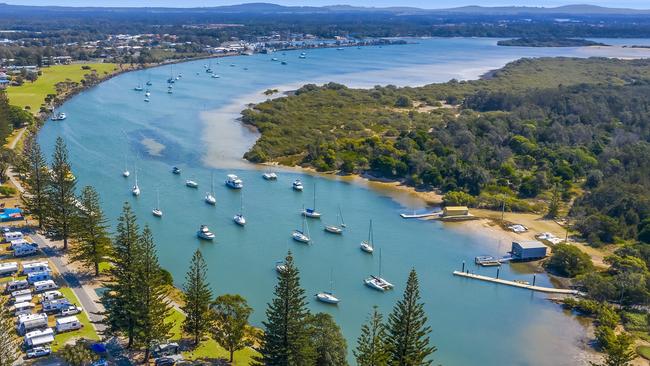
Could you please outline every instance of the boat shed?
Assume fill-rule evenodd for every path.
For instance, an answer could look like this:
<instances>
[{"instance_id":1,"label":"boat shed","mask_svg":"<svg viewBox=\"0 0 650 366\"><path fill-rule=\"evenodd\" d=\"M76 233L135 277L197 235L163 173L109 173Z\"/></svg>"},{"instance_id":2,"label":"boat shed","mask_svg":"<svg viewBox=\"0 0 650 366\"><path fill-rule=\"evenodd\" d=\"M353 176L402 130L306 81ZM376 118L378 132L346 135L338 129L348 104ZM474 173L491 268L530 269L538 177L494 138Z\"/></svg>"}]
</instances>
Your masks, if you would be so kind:
<instances>
[{"instance_id":1,"label":"boat shed","mask_svg":"<svg viewBox=\"0 0 650 366\"><path fill-rule=\"evenodd\" d=\"M443 216L467 216L469 213L468 207L464 206L448 206L443 208Z\"/></svg>"},{"instance_id":2,"label":"boat shed","mask_svg":"<svg viewBox=\"0 0 650 366\"><path fill-rule=\"evenodd\" d=\"M540 259L546 257L547 253L547 248L542 242L534 240L529 241L512 241L511 253L513 260L522 261L526 261Z\"/></svg>"}]
</instances>

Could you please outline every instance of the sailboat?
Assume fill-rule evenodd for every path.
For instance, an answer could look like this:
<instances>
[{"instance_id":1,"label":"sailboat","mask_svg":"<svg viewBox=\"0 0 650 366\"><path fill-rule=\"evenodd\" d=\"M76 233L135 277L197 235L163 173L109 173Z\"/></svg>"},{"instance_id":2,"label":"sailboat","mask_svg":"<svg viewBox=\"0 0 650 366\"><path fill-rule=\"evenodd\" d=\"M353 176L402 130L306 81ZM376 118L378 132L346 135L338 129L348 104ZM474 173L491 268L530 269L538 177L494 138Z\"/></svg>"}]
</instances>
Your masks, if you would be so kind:
<instances>
[{"instance_id":1,"label":"sailboat","mask_svg":"<svg viewBox=\"0 0 650 366\"><path fill-rule=\"evenodd\" d=\"M382 260L381 255L381 251L380 249L379 264L379 272L378 276L371 275L370 277L365 279L364 282L367 286L373 289L384 292L385 291L393 288L395 286L381 277L381 266Z\"/></svg>"},{"instance_id":2,"label":"sailboat","mask_svg":"<svg viewBox=\"0 0 650 366\"><path fill-rule=\"evenodd\" d=\"M316 299L319 301L330 304L334 304L335 305L339 303L341 301L337 297L333 295L333 286L332 269L330 272L330 290L328 291L321 292L317 294L316 295Z\"/></svg>"},{"instance_id":3,"label":"sailboat","mask_svg":"<svg viewBox=\"0 0 650 366\"><path fill-rule=\"evenodd\" d=\"M374 250L374 246L373 241L374 239L372 227L372 220L370 220L368 236L367 240L361 242L360 249L365 252L368 253L372 254Z\"/></svg>"},{"instance_id":4,"label":"sailboat","mask_svg":"<svg viewBox=\"0 0 650 366\"><path fill-rule=\"evenodd\" d=\"M286 271L287 269L286 265L283 260L279 260L281 261L277 261L276 264L275 268L277 273L280 274Z\"/></svg>"},{"instance_id":5,"label":"sailboat","mask_svg":"<svg viewBox=\"0 0 650 366\"><path fill-rule=\"evenodd\" d=\"M211 60L209 60L209 65L205 70L205 72L211 74L213 72L211 68Z\"/></svg>"},{"instance_id":6,"label":"sailboat","mask_svg":"<svg viewBox=\"0 0 650 366\"><path fill-rule=\"evenodd\" d=\"M246 224L246 220L243 214L243 192L240 197L240 212L236 215L233 217L233 221L237 224L241 226L243 226Z\"/></svg>"},{"instance_id":7,"label":"sailboat","mask_svg":"<svg viewBox=\"0 0 650 366\"><path fill-rule=\"evenodd\" d=\"M195 181L191 179L187 179L186 182L186 186L190 188L198 188L198 183Z\"/></svg>"},{"instance_id":8,"label":"sailboat","mask_svg":"<svg viewBox=\"0 0 650 366\"><path fill-rule=\"evenodd\" d=\"M215 205L216 203L216 199L214 193L213 177L213 173L211 173L211 188L210 192L207 192L204 201L205 199L205 202L211 205Z\"/></svg>"},{"instance_id":9,"label":"sailboat","mask_svg":"<svg viewBox=\"0 0 650 366\"><path fill-rule=\"evenodd\" d=\"M168 84L172 84L175 83L175 78L173 76L173 67L174 66L170 65L170 76L167 81Z\"/></svg>"},{"instance_id":10,"label":"sailboat","mask_svg":"<svg viewBox=\"0 0 650 366\"><path fill-rule=\"evenodd\" d=\"M305 217L314 218L319 218L321 217L321 213L317 212L316 209L316 184L314 184L313 204L313 208L309 208L303 209L302 213Z\"/></svg>"},{"instance_id":11,"label":"sailboat","mask_svg":"<svg viewBox=\"0 0 650 366\"><path fill-rule=\"evenodd\" d=\"M125 153L125 167L123 172L122 175L126 178L130 176L130 171L129 173L128 166L127 156Z\"/></svg>"},{"instance_id":12,"label":"sailboat","mask_svg":"<svg viewBox=\"0 0 650 366\"><path fill-rule=\"evenodd\" d=\"M140 84L138 84L138 86L137 84L135 88L134 86L134 90L137 91L143 91L144 89L142 85Z\"/></svg>"},{"instance_id":13,"label":"sailboat","mask_svg":"<svg viewBox=\"0 0 650 366\"><path fill-rule=\"evenodd\" d=\"M343 225L341 221L340 213L337 213L337 224L335 225L325 225L324 230L327 232L334 234L342 234L343 230Z\"/></svg>"},{"instance_id":14,"label":"sailboat","mask_svg":"<svg viewBox=\"0 0 650 366\"><path fill-rule=\"evenodd\" d=\"M135 170L135 183L132 189L132 194L135 196L139 196L141 192L140 193L140 189L138 185L137 166L136 166L134 170Z\"/></svg>"},{"instance_id":15,"label":"sailboat","mask_svg":"<svg viewBox=\"0 0 650 366\"><path fill-rule=\"evenodd\" d=\"M310 238L308 234L305 230L306 228L306 219L303 215L302 223L302 227L301 230L297 230L297 229L292 232L292 236L293 240L303 243L308 243L310 242Z\"/></svg>"},{"instance_id":16,"label":"sailboat","mask_svg":"<svg viewBox=\"0 0 650 366\"><path fill-rule=\"evenodd\" d=\"M152 210L152 214L157 217L162 217L163 215L163 213L160 207L159 192L157 189L157 207Z\"/></svg>"},{"instance_id":17,"label":"sailboat","mask_svg":"<svg viewBox=\"0 0 650 366\"><path fill-rule=\"evenodd\" d=\"M346 228L347 226L344 221L340 205L338 208L340 220L340 227L342 228Z\"/></svg>"}]
</instances>

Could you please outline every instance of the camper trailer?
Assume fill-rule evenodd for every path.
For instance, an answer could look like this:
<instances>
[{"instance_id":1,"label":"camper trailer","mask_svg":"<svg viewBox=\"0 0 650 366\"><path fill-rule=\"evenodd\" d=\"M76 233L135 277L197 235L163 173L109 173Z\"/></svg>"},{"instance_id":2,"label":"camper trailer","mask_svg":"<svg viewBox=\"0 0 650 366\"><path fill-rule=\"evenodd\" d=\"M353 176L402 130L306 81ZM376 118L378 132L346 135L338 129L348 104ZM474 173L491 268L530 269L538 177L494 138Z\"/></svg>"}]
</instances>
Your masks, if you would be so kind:
<instances>
[{"instance_id":1,"label":"camper trailer","mask_svg":"<svg viewBox=\"0 0 650 366\"><path fill-rule=\"evenodd\" d=\"M14 257L21 257L38 254L37 253L38 249L31 245L27 244L23 244L18 246L14 247Z\"/></svg>"},{"instance_id":2,"label":"camper trailer","mask_svg":"<svg viewBox=\"0 0 650 366\"><path fill-rule=\"evenodd\" d=\"M38 272L50 271L49 263L46 261L36 261L32 262L23 262L22 265L23 271L22 269L23 274L27 275L31 273Z\"/></svg>"},{"instance_id":3,"label":"camper trailer","mask_svg":"<svg viewBox=\"0 0 650 366\"><path fill-rule=\"evenodd\" d=\"M47 345L54 341L54 333L51 327L46 329L33 331L25 334L25 343L26 347L30 348Z\"/></svg>"},{"instance_id":4,"label":"camper trailer","mask_svg":"<svg viewBox=\"0 0 650 366\"><path fill-rule=\"evenodd\" d=\"M57 312L64 308L66 308L72 305L67 299L63 298L64 299L58 299L47 301L43 301L42 304L42 308L44 312Z\"/></svg>"},{"instance_id":5,"label":"camper trailer","mask_svg":"<svg viewBox=\"0 0 650 366\"><path fill-rule=\"evenodd\" d=\"M33 314L21 316L18 318L17 325L17 330L19 334L24 334L28 331L33 329L42 328L47 326L48 318L47 314L43 313L39 313L37 314Z\"/></svg>"},{"instance_id":6,"label":"camper trailer","mask_svg":"<svg viewBox=\"0 0 650 366\"><path fill-rule=\"evenodd\" d=\"M31 293L27 293L29 294L23 294L12 298L14 304L17 303L27 302L31 302L32 301L32 297Z\"/></svg>"},{"instance_id":7,"label":"camper trailer","mask_svg":"<svg viewBox=\"0 0 650 366\"><path fill-rule=\"evenodd\" d=\"M57 319L55 327L57 333L61 333L63 332L77 330L82 328L82 324L77 318L76 316L70 316Z\"/></svg>"},{"instance_id":8,"label":"camper trailer","mask_svg":"<svg viewBox=\"0 0 650 366\"><path fill-rule=\"evenodd\" d=\"M41 272L34 272L30 273L27 275L27 279L28 283L33 284L36 282L44 281L53 279L52 278L52 273L49 271L45 271Z\"/></svg>"},{"instance_id":9,"label":"camper trailer","mask_svg":"<svg viewBox=\"0 0 650 366\"><path fill-rule=\"evenodd\" d=\"M51 290L53 291L48 291L44 292L40 295L41 301L42 302L46 301L50 301L56 299L62 298L63 296L61 292L56 290Z\"/></svg>"},{"instance_id":10,"label":"camper trailer","mask_svg":"<svg viewBox=\"0 0 650 366\"><path fill-rule=\"evenodd\" d=\"M13 297L14 298L22 295L31 294L31 289L22 289L24 290L19 290L11 292L11 297Z\"/></svg>"},{"instance_id":11,"label":"camper trailer","mask_svg":"<svg viewBox=\"0 0 650 366\"><path fill-rule=\"evenodd\" d=\"M12 310L14 311L14 315L18 317L22 316L23 315L31 315L36 305L30 302L20 302L22 303L18 303L14 304Z\"/></svg>"},{"instance_id":12,"label":"camper trailer","mask_svg":"<svg viewBox=\"0 0 650 366\"><path fill-rule=\"evenodd\" d=\"M23 239L24 237L22 232L14 231L15 232L9 231L11 232L5 232L3 235L4 242L10 242L13 240Z\"/></svg>"},{"instance_id":13,"label":"camper trailer","mask_svg":"<svg viewBox=\"0 0 650 366\"><path fill-rule=\"evenodd\" d=\"M16 262L7 262L5 263L0 263L0 276L8 276L18 272L18 263Z\"/></svg>"},{"instance_id":14,"label":"camper trailer","mask_svg":"<svg viewBox=\"0 0 650 366\"><path fill-rule=\"evenodd\" d=\"M43 280L45 281L40 281L33 283L34 288L35 292L39 293L52 290L55 290L59 288L57 284L52 280Z\"/></svg>"},{"instance_id":15,"label":"camper trailer","mask_svg":"<svg viewBox=\"0 0 650 366\"><path fill-rule=\"evenodd\" d=\"M13 240L10 242L9 249L11 250L15 250L16 246L17 247L26 245L31 246L35 248L38 248L38 244L31 242L28 241L24 239L16 239L18 240Z\"/></svg>"},{"instance_id":16,"label":"camper trailer","mask_svg":"<svg viewBox=\"0 0 650 366\"><path fill-rule=\"evenodd\" d=\"M25 289L29 289L29 283L25 280L14 280L16 281L11 281L6 284L5 289L5 293L10 293L14 291Z\"/></svg>"}]
</instances>

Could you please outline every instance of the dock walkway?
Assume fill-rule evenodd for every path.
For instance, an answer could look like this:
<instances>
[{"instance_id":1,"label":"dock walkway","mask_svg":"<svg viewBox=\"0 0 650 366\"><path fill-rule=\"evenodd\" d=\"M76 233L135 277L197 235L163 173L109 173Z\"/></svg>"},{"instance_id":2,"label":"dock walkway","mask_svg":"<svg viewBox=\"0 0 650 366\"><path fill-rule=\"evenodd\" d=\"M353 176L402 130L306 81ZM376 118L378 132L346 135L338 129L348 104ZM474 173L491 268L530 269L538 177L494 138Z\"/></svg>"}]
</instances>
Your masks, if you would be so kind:
<instances>
[{"instance_id":1,"label":"dock walkway","mask_svg":"<svg viewBox=\"0 0 650 366\"><path fill-rule=\"evenodd\" d=\"M516 287L547 293L561 294L574 295L581 295L582 293L576 290L564 289L552 288L525 284L507 280L500 279L492 277L458 271L454 271L452 275L468 278L474 279L506 285Z\"/></svg>"}]
</instances>

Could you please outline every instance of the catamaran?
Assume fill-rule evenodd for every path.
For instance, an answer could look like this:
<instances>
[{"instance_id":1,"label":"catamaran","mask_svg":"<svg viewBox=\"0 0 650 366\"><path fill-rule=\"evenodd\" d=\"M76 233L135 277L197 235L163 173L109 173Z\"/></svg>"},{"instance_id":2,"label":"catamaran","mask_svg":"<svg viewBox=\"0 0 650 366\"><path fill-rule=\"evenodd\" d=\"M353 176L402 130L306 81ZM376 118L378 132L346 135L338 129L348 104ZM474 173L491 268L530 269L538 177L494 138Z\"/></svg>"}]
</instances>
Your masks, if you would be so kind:
<instances>
[{"instance_id":1,"label":"catamaran","mask_svg":"<svg viewBox=\"0 0 650 366\"><path fill-rule=\"evenodd\" d=\"M292 236L293 240L303 243L309 243L311 239L310 238L307 231L307 234L306 231L306 219L303 215L302 222L302 226L301 230L297 230L297 229L292 232ZM307 229L308 231L308 226Z\"/></svg>"},{"instance_id":2,"label":"catamaran","mask_svg":"<svg viewBox=\"0 0 650 366\"><path fill-rule=\"evenodd\" d=\"M243 187L243 181L236 175L232 174L228 174L225 183L228 187L235 189L242 189Z\"/></svg>"},{"instance_id":3,"label":"catamaran","mask_svg":"<svg viewBox=\"0 0 650 366\"><path fill-rule=\"evenodd\" d=\"M198 183L195 181L191 179L187 179L189 180L186 180L186 186L190 188L198 188Z\"/></svg>"},{"instance_id":4,"label":"catamaran","mask_svg":"<svg viewBox=\"0 0 650 366\"><path fill-rule=\"evenodd\" d=\"M303 185L300 179L296 179L292 184L292 186L293 190L298 191L303 191Z\"/></svg>"},{"instance_id":5,"label":"catamaran","mask_svg":"<svg viewBox=\"0 0 650 366\"><path fill-rule=\"evenodd\" d=\"M243 214L243 192L240 197L240 212L233 217L233 221L237 224L241 226L243 226L246 224L246 220Z\"/></svg>"},{"instance_id":6,"label":"catamaran","mask_svg":"<svg viewBox=\"0 0 650 366\"><path fill-rule=\"evenodd\" d=\"M132 194L135 196L139 196L141 192L139 186L138 186L137 167L135 167L135 183L132 189Z\"/></svg>"},{"instance_id":7,"label":"catamaran","mask_svg":"<svg viewBox=\"0 0 650 366\"><path fill-rule=\"evenodd\" d=\"M384 292L385 291L393 288L395 286L381 277L381 251L380 249L379 264L379 272L378 276L371 275L370 277L365 279L364 282L367 286L373 289Z\"/></svg>"},{"instance_id":8,"label":"catamaran","mask_svg":"<svg viewBox=\"0 0 650 366\"><path fill-rule=\"evenodd\" d=\"M316 209L316 185L314 182L313 202L313 207L311 208L304 208L302 212L302 214L306 217L313 218L317 219L321 217L321 213L317 212Z\"/></svg>"},{"instance_id":9,"label":"catamaran","mask_svg":"<svg viewBox=\"0 0 650 366\"><path fill-rule=\"evenodd\" d=\"M325 303L337 305L340 301L337 297L333 295L333 284L332 271L330 271L330 290L328 291L321 292L315 295L317 300Z\"/></svg>"},{"instance_id":10,"label":"catamaran","mask_svg":"<svg viewBox=\"0 0 650 366\"><path fill-rule=\"evenodd\" d=\"M207 225L201 225L199 230L197 232L197 237L201 239L208 240L212 240L216 237L215 236L212 232L211 233Z\"/></svg>"},{"instance_id":11,"label":"catamaran","mask_svg":"<svg viewBox=\"0 0 650 366\"><path fill-rule=\"evenodd\" d=\"M204 201L205 199L205 202L211 205L215 205L216 203L216 199L214 193L213 174L212 172L211 174L211 188L210 192L207 192Z\"/></svg>"},{"instance_id":12,"label":"catamaran","mask_svg":"<svg viewBox=\"0 0 650 366\"><path fill-rule=\"evenodd\" d=\"M374 239L372 227L372 220L370 220L368 236L368 240L362 241L360 245L360 249L365 252L371 254L374 252L374 246L373 241Z\"/></svg>"},{"instance_id":13,"label":"catamaran","mask_svg":"<svg viewBox=\"0 0 650 366\"><path fill-rule=\"evenodd\" d=\"M157 207L152 210L152 214L157 217L162 217L163 215L163 213L160 207L159 192L159 190L157 190Z\"/></svg>"}]
</instances>

